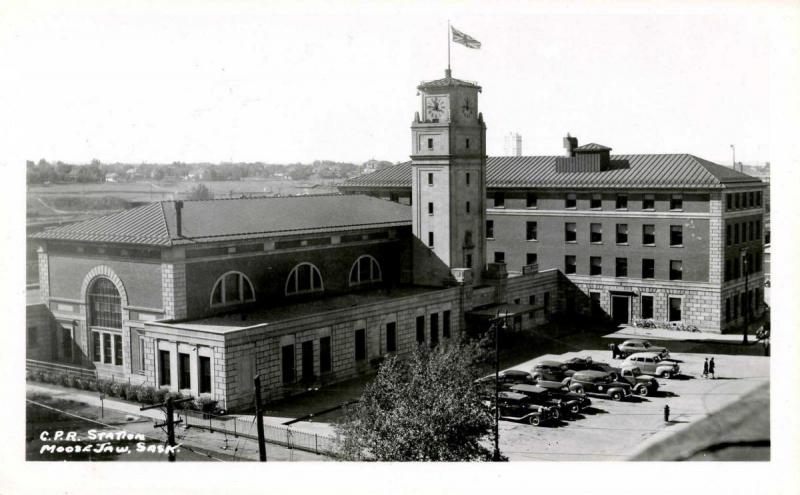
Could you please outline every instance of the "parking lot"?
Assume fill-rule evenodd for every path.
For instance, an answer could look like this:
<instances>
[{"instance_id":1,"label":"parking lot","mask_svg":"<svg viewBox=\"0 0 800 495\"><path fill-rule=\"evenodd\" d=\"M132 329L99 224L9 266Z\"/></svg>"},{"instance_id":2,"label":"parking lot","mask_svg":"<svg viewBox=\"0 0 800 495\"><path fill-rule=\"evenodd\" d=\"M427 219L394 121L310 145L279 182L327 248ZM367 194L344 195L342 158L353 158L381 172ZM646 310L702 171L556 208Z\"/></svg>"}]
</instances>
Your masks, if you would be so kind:
<instances>
[{"instance_id":1,"label":"parking lot","mask_svg":"<svg viewBox=\"0 0 800 495\"><path fill-rule=\"evenodd\" d=\"M649 445L727 406L758 387L769 387L769 358L757 356L693 354L672 352L670 358L681 361L681 375L671 379L658 378L660 389L655 395L644 397L633 396L620 402L592 397L592 406L576 419L539 427L507 421L500 421L500 446L502 453L511 460L623 460L629 458ZM617 367L623 360L612 360L609 351L588 350L561 354L546 354L509 368L530 372L536 362L548 360L562 361L574 357L590 356L597 361L605 361ZM704 357L715 357L717 379L705 379L701 377ZM664 422L664 405L670 407L670 422ZM767 421L770 412L765 411Z\"/></svg>"}]
</instances>

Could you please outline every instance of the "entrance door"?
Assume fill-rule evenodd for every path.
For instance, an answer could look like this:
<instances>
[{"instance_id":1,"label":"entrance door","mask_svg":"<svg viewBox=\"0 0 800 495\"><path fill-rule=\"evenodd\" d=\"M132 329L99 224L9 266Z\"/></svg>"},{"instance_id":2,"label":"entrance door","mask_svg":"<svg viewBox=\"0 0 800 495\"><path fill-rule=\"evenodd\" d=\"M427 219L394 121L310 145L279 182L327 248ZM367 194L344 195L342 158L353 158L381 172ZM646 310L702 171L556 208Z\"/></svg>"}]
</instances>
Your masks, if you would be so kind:
<instances>
[{"instance_id":1,"label":"entrance door","mask_svg":"<svg viewBox=\"0 0 800 495\"><path fill-rule=\"evenodd\" d=\"M629 323L630 296L624 296L612 295L612 316L614 324L625 324Z\"/></svg>"},{"instance_id":2,"label":"entrance door","mask_svg":"<svg viewBox=\"0 0 800 495\"><path fill-rule=\"evenodd\" d=\"M314 366L313 345L313 341L307 341L302 343L302 376L304 381L311 381L314 377Z\"/></svg>"}]
</instances>

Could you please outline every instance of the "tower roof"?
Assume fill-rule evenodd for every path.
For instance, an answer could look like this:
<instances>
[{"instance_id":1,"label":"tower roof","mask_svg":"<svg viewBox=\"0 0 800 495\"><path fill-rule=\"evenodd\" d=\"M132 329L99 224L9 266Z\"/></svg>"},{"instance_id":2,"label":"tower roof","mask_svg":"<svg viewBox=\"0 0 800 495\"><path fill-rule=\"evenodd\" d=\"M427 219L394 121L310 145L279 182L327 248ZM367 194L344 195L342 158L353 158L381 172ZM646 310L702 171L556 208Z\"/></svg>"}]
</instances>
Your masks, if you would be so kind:
<instances>
[{"instance_id":1,"label":"tower roof","mask_svg":"<svg viewBox=\"0 0 800 495\"><path fill-rule=\"evenodd\" d=\"M481 87L474 82L457 79L452 77L451 69L446 69L444 78L430 81L424 81L416 88L419 90L447 87L465 87L476 88L480 93Z\"/></svg>"}]
</instances>

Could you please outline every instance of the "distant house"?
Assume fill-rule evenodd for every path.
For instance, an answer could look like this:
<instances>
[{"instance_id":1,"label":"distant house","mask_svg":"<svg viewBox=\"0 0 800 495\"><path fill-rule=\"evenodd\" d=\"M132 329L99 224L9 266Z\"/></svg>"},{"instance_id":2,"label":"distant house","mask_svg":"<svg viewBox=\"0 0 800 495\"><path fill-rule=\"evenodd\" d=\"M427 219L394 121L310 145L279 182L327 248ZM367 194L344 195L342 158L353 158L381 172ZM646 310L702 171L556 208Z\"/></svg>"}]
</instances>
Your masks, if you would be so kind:
<instances>
[{"instance_id":1,"label":"distant house","mask_svg":"<svg viewBox=\"0 0 800 495\"><path fill-rule=\"evenodd\" d=\"M119 182L119 176L117 173L113 172L105 175L105 182Z\"/></svg>"}]
</instances>

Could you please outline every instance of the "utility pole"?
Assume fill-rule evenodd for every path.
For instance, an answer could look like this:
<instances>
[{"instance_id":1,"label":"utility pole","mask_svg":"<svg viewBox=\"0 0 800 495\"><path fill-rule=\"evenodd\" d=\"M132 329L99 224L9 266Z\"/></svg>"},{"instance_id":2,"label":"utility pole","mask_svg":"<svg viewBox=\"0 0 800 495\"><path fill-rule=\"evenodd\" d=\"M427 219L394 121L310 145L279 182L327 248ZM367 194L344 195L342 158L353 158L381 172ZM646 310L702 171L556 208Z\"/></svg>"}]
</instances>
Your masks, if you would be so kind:
<instances>
[{"instance_id":1,"label":"utility pole","mask_svg":"<svg viewBox=\"0 0 800 495\"><path fill-rule=\"evenodd\" d=\"M168 452L168 462L175 462L176 459L174 450L175 444L174 426L181 423L182 420L174 421L174 405L177 404L193 400L192 398L185 398L175 401L169 396L164 403L148 406L140 407L140 411L158 408L165 408L166 419L165 423L155 424L153 428L161 428L167 426L168 444L170 448Z\"/></svg>"},{"instance_id":2,"label":"utility pole","mask_svg":"<svg viewBox=\"0 0 800 495\"><path fill-rule=\"evenodd\" d=\"M261 396L261 384L260 375L256 375L254 378L255 394L255 403L259 452L259 458L260 462L265 462L267 461L265 436L263 422L263 414Z\"/></svg>"}]
</instances>

